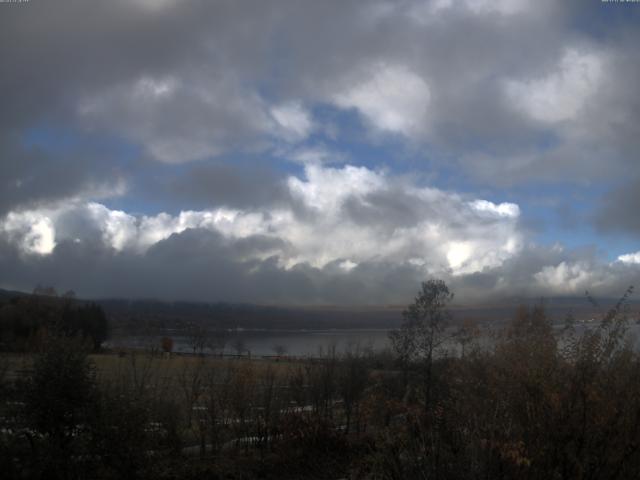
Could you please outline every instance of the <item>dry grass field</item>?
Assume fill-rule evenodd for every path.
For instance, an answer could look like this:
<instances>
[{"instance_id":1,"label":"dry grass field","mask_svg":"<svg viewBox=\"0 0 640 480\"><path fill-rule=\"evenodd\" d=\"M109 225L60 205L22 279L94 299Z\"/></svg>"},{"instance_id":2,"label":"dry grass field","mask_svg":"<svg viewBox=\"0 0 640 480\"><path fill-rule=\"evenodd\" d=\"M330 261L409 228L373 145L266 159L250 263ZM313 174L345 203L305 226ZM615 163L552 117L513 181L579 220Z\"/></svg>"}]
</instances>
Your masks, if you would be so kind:
<instances>
[{"instance_id":1,"label":"dry grass field","mask_svg":"<svg viewBox=\"0 0 640 480\"><path fill-rule=\"evenodd\" d=\"M274 357L270 359L260 358L241 358L176 354L152 354L140 351L130 351L125 354L111 353L95 353L88 356L96 371L96 377L99 382L117 379L124 374L131 374L136 371L141 374L175 381L186 373L200 369L201 371L218 370L229 368L250 368L258 377L267 370L275 371L279 375L285 376L295 367L300 365L302 361ZM0 357L0 378L15 379L28 376L31 371L35 356L31 353L2 353Z\"/></svg>"}]
</instances>

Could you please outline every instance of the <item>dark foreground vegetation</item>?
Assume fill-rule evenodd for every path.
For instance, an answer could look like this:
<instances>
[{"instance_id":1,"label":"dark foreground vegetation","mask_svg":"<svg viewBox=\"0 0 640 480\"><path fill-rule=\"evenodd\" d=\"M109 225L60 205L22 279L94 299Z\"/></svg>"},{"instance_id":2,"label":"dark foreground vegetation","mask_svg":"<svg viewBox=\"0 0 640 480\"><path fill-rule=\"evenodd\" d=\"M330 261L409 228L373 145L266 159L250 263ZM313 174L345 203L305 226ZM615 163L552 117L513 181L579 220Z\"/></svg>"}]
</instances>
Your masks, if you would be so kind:
<instances>
[{"instance_id":1,"label":"dark foreground vegetation","mask_svg":"<svg viewBox=\"0 0 640 480\"><path fill-rule=\"evenodd\" d=\"M428 281L405 312L403 326L391 334L393 353L376 355L355 346L342 356L331 350L312 360L252 361L138 352L121 355L89 353L98 346L82 328L40 328L37 342L23 342L24 355L6 353L0 359L0 468L3 478L61 478L326 479L619 479L638 478L640 471L640 358L627 337L626 295L591 328L583 331L569 316L562 332L554 332L542 306L520 307L509 324L487 344L472 324L459 327L452 340L447 306L452 297L444 282ZM446 352L454 340L459 348L455 355Z\"/></svg>"}]
</instances>

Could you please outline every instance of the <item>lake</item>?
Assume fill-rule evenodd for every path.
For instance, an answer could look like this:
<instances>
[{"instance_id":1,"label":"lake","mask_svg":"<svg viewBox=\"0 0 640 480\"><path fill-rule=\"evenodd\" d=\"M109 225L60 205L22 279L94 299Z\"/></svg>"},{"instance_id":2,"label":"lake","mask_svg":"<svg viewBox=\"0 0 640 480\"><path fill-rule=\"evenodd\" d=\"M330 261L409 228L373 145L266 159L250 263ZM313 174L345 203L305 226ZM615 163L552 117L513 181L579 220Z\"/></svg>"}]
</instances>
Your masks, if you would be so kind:
<instances>
[{"instance_id":1,"label":"lake","mask_svg":"<svg viewBox=\"0 0 640 480\"><path fill-rule=\"evenodd\" d=\"M262 330L241 330L229 332L224 352L228 354L236 354L235 344L242 343L244 352L250 352L253 356L276 355L276 347L282 347L286 355L297 356L316 356L321 351L325 352L329 349L335 347L337 353L343 353L348 349L357 346L378 351L383 350L389 346L388 335L388 329L353 329L349 330L337 329L335 330L290 330L284 331ZM107 346L114 348L122 347L129 348L140 348L159 347L162 336L136 336L116 338L109 341ZM193 352L190 340L187 336L171 336L173 340L175 352L189 353Z\"/></svg>"},{"instance_id":2,"label":"lake","mask_svg":"<svg viewBox=\"0 0 640 480\"><path fill-rule=\"evenodd\" d=\"M390 347L387 329L339 329L317 330L248 330L241 329L227 332L224 354L237 354L236 345L241 344L243 355L249 353L253 356L261 356L276 355L277 347L282 347L284 354L297 357L306 356L318 356L320 352L325 352L334 347L339 354L356 347L379 352ZM159 348L163 335L127 336L110 339L105 346L111 348ZM187 336L167 333L174 341L174 352L183 353L193 353L192 341ZM637 348L640 348L640 326L635 321L629 324L628 335ZM479 341L485 347L494 344L490 330L485 330ZM443 347L451 353L456 354L460 347L456 342L450 341ZM578 333L596 327L596 323L588 325L580 323L575 326ZM563 325L557 323L554 327L558 335ZM206 354L212 351L205 349Z\"/></svg>"}]
</instances>

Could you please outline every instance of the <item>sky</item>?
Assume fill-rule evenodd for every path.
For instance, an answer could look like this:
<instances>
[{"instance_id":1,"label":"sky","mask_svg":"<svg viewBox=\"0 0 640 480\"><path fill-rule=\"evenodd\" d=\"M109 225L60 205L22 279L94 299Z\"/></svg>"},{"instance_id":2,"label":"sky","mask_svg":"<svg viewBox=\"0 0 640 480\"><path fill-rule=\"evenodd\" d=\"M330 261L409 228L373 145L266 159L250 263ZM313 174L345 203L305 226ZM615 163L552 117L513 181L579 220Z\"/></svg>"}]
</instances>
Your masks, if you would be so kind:
<instances>
[{"instance_id":1,"label":"sky","mask_svg":"<svg viewBox=\"0 0 640 480\"><path fill-rule=\"evenodd\" d=\"M521 0L109 0L31 0L0 5L0 288L30 291L39 284L74 290L79 296L244 302L290 305L393 305L410 302L423 280L441 277L464 303L492 302L507 298L584 295L619 296L640 277L640 2Z\"/></svg>"}]
</instances>

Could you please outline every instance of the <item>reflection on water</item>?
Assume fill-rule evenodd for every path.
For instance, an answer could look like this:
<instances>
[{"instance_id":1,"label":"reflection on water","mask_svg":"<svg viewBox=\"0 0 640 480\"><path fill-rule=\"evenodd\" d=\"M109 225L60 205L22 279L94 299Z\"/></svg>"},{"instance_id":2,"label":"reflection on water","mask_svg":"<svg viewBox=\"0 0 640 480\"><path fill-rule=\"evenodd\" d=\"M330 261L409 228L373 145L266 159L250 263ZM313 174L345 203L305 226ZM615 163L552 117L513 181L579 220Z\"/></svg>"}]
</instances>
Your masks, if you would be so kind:
<instances>
[{"instance_id":1,"label":"reflection on water","mask_svg":"<svg viewBox=\"0 0 640 480\"><path fill-rule=\"evenodd\" d=\"M243 353L258 356L282 354L294 356L315 356L335 347L337 353L343 353L349 349L357 347L361 350L367 349L377 352L390 348L387 329L343 329L337 330L254 331L244 330L228 332L224 349L225 354L237 354L236 345L241 344ZM112 339L109 343L109 347L142 348L159 348L161 336L137 336ZM171 335L174 341L174 352L193 353L192 343L188 337L179 335ZM476 341L481 348L490 348L494 344L496 331L488 328ZM640 349L640 325L634 322L628 325L627 335L632 344ZM460 354L460 345L453 339L442 345L449 355ZM597 323L588 324L579 323L575 326L577 335L592 328L597 328ZM562 344L561 325L555 325L555 331ZM205 349L206 354L212 351Z\"/></svg>"},{"instance_id":2,"label":"reflection on water","mask_svg":"<svg viewBox=\"0 0 640 480\"><path fill-rule=\"evenodd\" d=\"M229 332L224 353L236 353L234 345L241 342L244 350L258 356L267 355L274 355L279 351L287 355L298 356L316 356L321 350L327 353L328 349L335 347L337 353L342 353L349 349L357 346L361 349L383 350L389 346L387 330L381 329L359 330L311 330L289 331L249 331L245 330ZM110 342L110 347L120 347L147 348L151 346L160 346L160 337L146 337L129 337L114 339ZM184 336L174 336L174 351L188 353L194 351L189 338Z\"/></svg>"}]
</instances>

